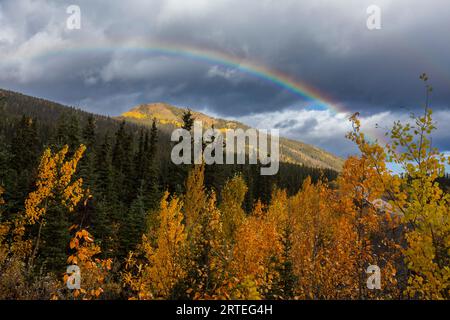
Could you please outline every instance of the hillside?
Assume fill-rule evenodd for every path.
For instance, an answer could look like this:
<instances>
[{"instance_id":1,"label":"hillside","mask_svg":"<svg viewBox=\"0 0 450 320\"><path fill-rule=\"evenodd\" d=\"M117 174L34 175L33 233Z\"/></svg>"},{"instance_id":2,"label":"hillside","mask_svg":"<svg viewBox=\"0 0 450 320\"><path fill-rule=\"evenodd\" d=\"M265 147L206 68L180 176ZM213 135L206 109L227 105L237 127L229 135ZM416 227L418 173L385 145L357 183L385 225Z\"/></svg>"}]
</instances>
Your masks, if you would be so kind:
<instances>
[{"instance_id":1,"label":"hillside","mask_svg":"<svg viewBox=\"0 0 450 320\"><path fill-rule=\"evenodd\" d=\"M334 155L312 145L286 138L280 138L280 146L281 162L303 165L311 167L328 168L335 170L340 171L343 163L342 159ZM139 124L149 125L155 118L160 127L164 127L168 130L181 126L182 122L181 118L185 109L176 107L165 103L153 103L140 105L129 110L116 118ZM245 130L250 127L237 121L220 119L212 117L200 112L192 111L194 118L203 122L205 127L211 127L213 124L215 128L220 130L241 128Z\"/></svg>"},{"instance_id":2,"label":"hillside","mask_svg":"<svg viewBox=\"0 0 450 320\"><path fill-rule=\"evenodd\" d=\"M100 132L114 131L120 125L120 119L138 125L149 125L154 118L157 120L158 126L164 133L169 133L173 128L181 126L181 119L184 109L164 103L154 103L137 106L124 113L118 117L110 117L99 115L94 115ZM47 122L56 122L62 114L69 110L78 114L82 122L87 119L90 113L56 103L47 100L29 96L11 91L0 89L0 96L9 101L0 112L3 116L19 118L23 113L34 118L45 120ZM317 147L301 142L285 138L280 138L281 162L303 165L308 167L327 168L340 171L343 163L342 159ZM213 125L218 129L232 129L237 128L248 129L249 126L236 121L214 118L200 112L192 111L195 118L202 121L206 127Z\"/></svg>"},{"instance_id":3,"label":"hillside","mask_svg":"<svg viewBox=\"0 0 450 320\"><path fill-rule=\"evenodd\" d=\"M148 194L155 194L154 189L179 193L183 192L189 168L184 166L176 166L170 160L171 145L170 136L173 128L179 126L183 109L163 104L134 108L120 117L113 118L89 113L76 108L10 91L0 89L0 184L8 191L5 199L20 206L24 197L31 189L40 157L47 146L57 151L67 144L72 151L84 143L88 148L83 170L84 177L97 197L112 197L125 191L126 205L130 205L144 191L139 186L143 177L153 177L153 189ZM333 170L341 160L317 148L298 142L281 139L282 157L278 173L273 176L260 176L261 163L256 165L244 164L210 165L205 170L205 186L220 192L227 181L237 174L243 176L248 186L248 190L244 203L246 210L251 210L257 198L268 204L274 186L284 189L291 195L298 191L305 179L309 177L314 181L325 178L329 181L334 180L338 174L337 170ZM194 117L218 128L249 128L239 122L216 119L194 111ZM154 117L159 121L154 129L149 126ZM17 175L24 174L19 184ZM151 152L152 166L147 165L150 157Z\"/></svg>"}]
</instances>

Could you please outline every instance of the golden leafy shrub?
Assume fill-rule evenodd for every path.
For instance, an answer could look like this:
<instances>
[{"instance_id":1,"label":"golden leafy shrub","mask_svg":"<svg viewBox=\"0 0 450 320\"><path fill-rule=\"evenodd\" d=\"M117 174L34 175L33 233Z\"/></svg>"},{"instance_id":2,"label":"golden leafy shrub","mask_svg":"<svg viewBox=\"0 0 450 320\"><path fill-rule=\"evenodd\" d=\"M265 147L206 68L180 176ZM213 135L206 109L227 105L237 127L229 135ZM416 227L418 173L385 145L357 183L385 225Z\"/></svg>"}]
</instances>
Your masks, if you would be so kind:
<instances>
[{"instance_id":1,"label":"golden leafy shrub","mask_svg":"<svg viewBox=\"0 0 450 320\"><path fill-rule=\"evenodd\" d=\"M182 203L175 195L172 199L168 200L169 195L166 191L161 201L159 213L159 227L156 238L154 243L144 235L141 243L136 252L130 252L126 262L126 270L123 277L124 283L131 291L132 298L143 299L165 299L170 298L173 290L179 281L182 281L186 275L186 263L187 236L183 222Z\"/></svg>"},{"instance_id":2,"label":"golden leafy shrub","mask_svg":"<svg viewBox=\"0 0 450 320\"><path fill-rule=\"evenodd\" d=\"M228 181L225 185L223 189L221 194L222 200L220 206L220 210L222 214L223 229L225 234L226 239L230 242L233 242L234 234L237 229L243 221L245 217L245 213L242 207L243 202L248 189L246 185L245 181L241 175L236 175Z\"/></svg>"}]
</instances>

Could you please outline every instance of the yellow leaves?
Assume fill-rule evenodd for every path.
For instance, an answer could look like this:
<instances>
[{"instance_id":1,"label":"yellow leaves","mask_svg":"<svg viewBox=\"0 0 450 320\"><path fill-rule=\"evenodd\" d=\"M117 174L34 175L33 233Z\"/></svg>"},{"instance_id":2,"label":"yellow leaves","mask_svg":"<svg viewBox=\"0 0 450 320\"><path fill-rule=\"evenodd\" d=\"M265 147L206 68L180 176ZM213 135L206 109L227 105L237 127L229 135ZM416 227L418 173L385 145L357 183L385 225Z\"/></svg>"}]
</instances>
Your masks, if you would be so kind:
<instances>
[{"instance_id":1,"label":"yellow leaves","mask_svg":"<svg viewBox=\"0 0 450 320\"><path fill-rule=\"evenodd\" d=\"M443 267L445 259L435 253L448 250L449 246L437 239L445 239L450 234L449 217L449 198L434 180L444 172L445 157L435 149L431 145L428 135L435 129L431 116L431 111L427 110L425 116L412 118L416 125L411 135L405 127L398 123L395 129L396 133L393 137L395 143L405 147L401 152L394 153L393 148L388 149L395 161L403 166L405 173L403 177L396 179L392 193L394 197L392 202L403 214L403 222L410 226L406 234L408 248L404 251L405 261L412 272L406 292L410 297L423 298L441 298L447 296L450 284L445 278L446 271Z\"/></svg>"},{"instance_id":2,"label":"yellow leaves","mask_svg":"<svg viewBox=\"0 0 450 320\"><path fill-rule=\"evenodd\" d=\"M281 233L284 226L288 223L289 215L288 199L286 191L284 190L275 189L271 196L271 202L268 208L267 213L268 219L275 225L278 232ZM262 208L257 208L262 204L258 203L257 204L252 212L257 212L262 210Z\"/></svg>"},{"instance_id":3,"label":"yellow leaves","mask_svg":"<svg viewBox=\"0 0 450 320\"><path fill-rule=\"evenodd\" d=\"M245 283L250 284L250 279L252 279L252 286L246 288L246 292L243 298L247 298L251 299L256 297L253 290L270 286L271 280L275 271L275 266L273 262L280 259L280 254L282 250L281 237L277 230L277 224L264 213L260 204L257 204L253 214L245 219L245 221L238 227L235 237L235 244L230 267L232 272L243 286ZM277 213L273 212L274 218Z\"/></svg>"},{"instance_id":4,"label":"yellow leaves","mask_svg":"<svg viewBox=\"0 0 450 320\"><path fill-rule=\"evenodd\" d=\"M39 221L45 214L49 205L59 202L71 212L83 198L87 196L82 187L82 178L71 183L72 178L76 171L77 165L86 149L85 145L81 145L70 160L66 160L66 156L68 152L68 147L66 144L60 151L53 154L49 148L46 149L41 157L36 184L36 191L29 194L25 202L25 214L28 219L30 224L34 224Z\"/></svg>"},{"instance_id":5,"label":"yellow leaves","mask_svg":"<svg viewBox=\"0 0 450 320\"><path fill-rule=\"evenodd\" d=\"M75 152L71 159L66 159L69 147L65 146L58 152L52 153L50 149L46 149L41 157L36 180L36 190L30 193L25 201L25 216L20 215L13 221L7 224L0 224L0 265L4 247L2 236L6 228L12 239L5 251L20 267L14 272L18 273L24 273L25 261L32 265L31 261L35 257L32 253L33 246L33 240L23 240L26 226L35 224L37 222L44 223L44 217L50 207L62 205L66 207L69 212L73 211L81 200L88 197L82 187L82 179L72 181L78 164L85 150L83 144ZM94 244L94 240L87 230L77 230L80 226L74 225L69 228L69 231L74 232L74 237L70 240L69 247L74 253L67 258L68 264L76 265L80 267L83 280L83 288L73 291L73 297L84 299L98 298L103 291L102 286L107 273L111 268L111 260L101 260L94 257L100 252L100 248ZM51 296L52 300L60 298L59 293ZM64 282L68 281L69 274L65 274L63 278ZM36 240L33 252L36 251L39 240Z\"/></svg>"},{"instance_id":6,"label":"yellow leaves","mask_svg":"<svg viewBox=\"0 0 450 320\"><path fill-rule=\"evenodd\" d=\"M261 296L257 289L257 285L256 283L251 277L247 276L241 283L240 282L233 298L237 299L250 300L260 300Z\"/></svg>"},{"instance_id":7,"label":"yellow leaves","mask_svg":"<svg viewBox=\"0 0 450 320\"><path fill-rule=\"evenodd\" d=\"M73 177L76 172L77 166L87 148L83 144L76 150L71 158L67 159L69 149L66 144L60 151L53 154L49 148L45 150L41 158L36 183L36 190L29 194L25 202L25 214L30 224L35 224L37 221L42 223L48 208L53 205L63 205L69 212L73 212L78 204L84 199L87 201L90 197L89 193L84 190L82 185L83 181L81 178L73 181ZM111 260L99 260L94 257L101 252L100 247L95 244L94 240L87 230L83 229L78 230L79 225L72 225L68 230L74 232L74 236L69 243L69 248L75 252L67 258L67 263L79 266L83 276L83 284L87 289L74 290L73 295L74 298L90 299L99 297L103 290L99 285L103 283L105 277L108 271L111 267ZM64 277L64 281L67 281L67 273Z\"/></svg>"},{"instance_id":8,"label":"yellow leaves","mask_svg":"<svg viewBox=\"0 0 450 320\"><path fill-rule=\"evenodd\" d=\"M185 276L186 272L185 268L187 243L186 241L187 237L183 223L183 215L181 211L183 204L176 196L169 200L169 193L165 192L160 205L159 215L160 225L157 234L156 242L157 246L153 247L150 240L144 235L141 243L138 248L137 252L129 254L127 261L127 266L124 278L125 283L134 292L138 299L168 298L171 291L175 284ZM143 263L139 263L140 259Z\"/></svg>"},{"instance_id":9,"label":"yellow leaves","mask_svg":"<svg viewBox=\"0 0 450 320\"><path fill-rule=\"evenodd\" d=\"M296 295L303 298L327 298L352 297L356 285L354 280L355 260L354 252L356 241L356 234L351 225L353 207L353 202L340 201L335 194L322 183L312 184L308 178L299 193L291 198L289 206L291 213L290 225L292 229L290 236L292 244L291 256L294 272L300 280L296 291ZM344 211L340 215L340 210Z\"/></svg>"},{"instance_id":10,"label":"yellow leaves","mask_svg":"<svg viewBox=\"0 0 450 320\"><path fill-rule=\"evenodd\" d=\"M404 124L399 121L395 122L391 130L385 134L392 139L385 147L387 158L403 168L403 176L392 175L378 168L383 165L382 148L376 144L368 145L359 131L359 121L353 117L349 120L354 123L354 131L347 136L358 145L362 153L361 160L366 159L370 164L365 170L355 171L346 176L345 166L341 183L344 187L349 180L354 187L358 184L359 190L368 191L367 185L372 186L376 185L376 180L371 179L372 175L382 183L381 188L377 187L379 195L389 198L389 203L392 207L392 213L402 218L406 233L407 248L403 252L405 262L410 270L406 294L412 298L439 299L449 297L448 259L450 238L450 199L448 194L443 191L435 180L443 174L448 158L431 145L431 140L429 136L436 128L432 118L432 110L426 105L423 116L412 115L409 123ZM425 83L427 98L432 88L427 83L428 77L423 73L420 77ZM363 178L362 182L356 179ZM377 169L371 173L372 168Z\"/></svg>"},{"instance_id":11,"label":"yellow leaves","mask_svg":"<svg viewBox=\"0 0 450 320\"><path fill-rule=\"evenodd\" d=\"M151 261L151 267L149 271L150 279L153 279L155 287L157 288L155 296L167 297L173 287L177 281L185 276L185 271L183 267L183 257L186 246L185 241L186 237L184 233L177 234L174 230L170 236L165 239L158 238L158 247L155 251ZM182 232L181 227L178 231Z\"/></svg>"},{"instance_id":12,"label":"yellow leaves","mask_svg":"<svg viewBox=\"0 0 450 320\"><path fill-rule=\"evenodd\" d=\"M123 113L122 116L125 117L137 119L146 119L147 117L147 115L141 112L130 110L130 111Z\"/></svg>"},{"instance_id":13,"label":"yellow leaves","mask_svg":"<svg viewBox=\"0 0 450 320\"><path fill-rule=\"evenodd\" d=\"M81 178L77 180L73 183L74 184L69 185L64 189L63 194L63 198L61 202L64 206L68 208L69 212L72 212L78 204L86 195L82 187L83 182ZM84 204L86 205L87 198Z\"/></svg>"},{"instance_id":14,"label":"yellow leaves","mask_svg":"<svg viewBox=\"0 0 450 320\"><path fill-rule=\"evenodd\" d=\"M186 183L186 192L184 196L184 205L183 207L185 215L186 224L187 228L190 228L197 224L200 216L201 212L205 205L206 197L204 187L204 164L199 165L195 165L189 174Z\"/></svg>"},{"instance_id":15,"label":"yellow leaves","mask_svg":"<svg viewBox=\"0 0 450 320\"><path fill-rule=\"evenodd\" d=\"M93 240L90 236L89 232L87 230L83 229L78 231L77 231L75 235L75 240L82 239L88 243L93 242Z\"/></svg>"},{"instance_id":16,"label":"yellow leaves","mask_svg":"<svg viewBox=\"0 0 450 320\"><path fill-rule=\"evenodd\" d=\"M242 222L245 216L245 212L242 208L242 204L248 189L244 180L241 175L236 175L225 184L222 191L222 201L220 207L222 214L222 219L225 236L228 241L233 241L234 233L239 226Z\"/></svg>"}]
</instances>

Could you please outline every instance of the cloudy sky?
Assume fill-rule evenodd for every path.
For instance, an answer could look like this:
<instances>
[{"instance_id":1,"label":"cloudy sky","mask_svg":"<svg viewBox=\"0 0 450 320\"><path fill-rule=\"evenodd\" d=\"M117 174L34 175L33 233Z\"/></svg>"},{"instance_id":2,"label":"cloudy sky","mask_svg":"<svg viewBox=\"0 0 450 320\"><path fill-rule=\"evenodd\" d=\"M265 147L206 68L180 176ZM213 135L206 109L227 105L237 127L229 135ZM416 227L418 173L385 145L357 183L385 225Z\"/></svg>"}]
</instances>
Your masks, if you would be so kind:
<instances>
[{"instance_id":1,"label":"cloudy sky","mask_svg":"<svg viewBox=\"0 0 450 320\"><path fill-rule=\"evenodd\" d=\"M215 116L236 119L260 128L279 128L283 135L317 145L342 156L356 151L351 143L345 141L344 134L349 128L347 116L356 110L362 114L364 127L371 128L378 124L387 128L394 119L407 119L409 112L420 112L425 97L418 75L427 71L434 89L431 101L440 128L432 142L444 151L450 150L450 130L446 127L450 121L450 20L448 16L450 5L449 0L339 0L126 0L93 1L89 0L0 0L0 87L76 106L96 113L117 115L140 103L162 101L203 111ZM256 65L309 86L341 107L338 112L327 109L321 103L301 96L266 78L248 72L241 66ZM366 8L373 4L381 8L381 30L368 30ZM81 8L81 30L67 29L67 7L74 4ZM145 46L174 48L215 54L206 59L199 59L187 53L177 54L168 51L142 50ZM218 60L218 56L227 56L239 65L228 64Z\"/></svg>"}]
</instances>

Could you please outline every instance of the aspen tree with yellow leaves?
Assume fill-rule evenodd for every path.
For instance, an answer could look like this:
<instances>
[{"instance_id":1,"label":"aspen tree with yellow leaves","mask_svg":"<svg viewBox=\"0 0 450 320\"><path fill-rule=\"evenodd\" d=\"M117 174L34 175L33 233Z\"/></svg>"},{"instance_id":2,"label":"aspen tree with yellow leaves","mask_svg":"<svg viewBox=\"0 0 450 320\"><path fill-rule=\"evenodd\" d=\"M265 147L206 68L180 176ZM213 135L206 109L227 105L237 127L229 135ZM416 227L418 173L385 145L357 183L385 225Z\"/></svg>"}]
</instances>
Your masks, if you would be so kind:
<instances>
[{"instance_id":1,"label":"aspen tree with yellow leaves","mask_svg":"<svg viewBox=\"0 0 450 320\"><path fill-rule=\"evenodd\" d=\"M219 207L222 213L223 228L227 241L232 242L234 237L234 233L243 221L245 217L245 213L242 207L248 188L245 181L241 175L236 175L226 182L221 194L222 201Z\"/></svg>"},{"instance_id":2,"label":"aspen tree with yellow leaves","mask_svg":"<svg viewBox=\"0 0 450 320\"><path fill-rule=\"evenodd\" d=\"M84 206L90 197L89 191L82 188L83 180L80 178L73 181L77 166L85 150L85 146L81 145L75 152L71 159L65 160L69 150L67 145L53 155L50 149L45 150L40 163L36 185L36 190L29 195L25 202L25 215L30 225L39 224L39 229L33 251L29 260L29 268L33 268L33 260L38 252L42 227L45 223L46 214L50 207L61 204L70 215L84 199ZM79 266L83 277L83 287L75 290L69 294L75 298L80 297L84 299L98 298L104 290L99 285L103 283L105 275L111 267L111 260L94 259L93 257L101 252L100 247L94 244L94 240L87 231L78 226L71 226L68 231L78 229L70 243L69 248L75 251L67 260L68 264ZM65 274L63 279L65 284L69 275ZM54 294L53 298L59 298L58 294Z\"/></svg>"},{"instance_id":3,"label":"aspen tree with yellow leaves","mask_svg":"<svg viewBox=\"0 0 450 320\"><path fill-rule=\"evenodd\" d=\"M181 200L175 196L169 200L169 194L167 191L161 200L160 207L158 214L159 218L159 225L155 240L151 239L144 235L141 243L135 252L130 252L126 262L126 270L123 275L124 283L130 290L132 298L141 299L166 299L171 298L176 285L183 280L186 275L187 255L187 236L183 222L182 208L183 204Z\"/></svg>"},{"instance_id":4,"label":"aspen tree with yellow leaves","mask_svg":"<svg viewBox=\"0 0 450 320\"><path fill-rule=\"evenodd\" d=\"M347 217L339 215L333 203L337 201L336 195L322 181L314 185L308 177L304 183L300 192L289 199L289 207L290 215L289 222L292 228L291 239L292 244L291 257L293 264L293 271L299 280L295 288L295 296L299 299L329 299L350 298L354 297L355 277L354 267L356 258L354 254L355 233L352 229Z\"/></svg>"},{"instance_id":5,"label":"aspen tree with yellow leaves","mask_svg":"<svg viewBox=\"0 0 450 320\"><path fill-rule=\"evenodd\" d=\"M54 207L64 207L69 213L73 211L83 198L87 198L88 193L82 188L82 179L80 178L74 181L72 178L76 171L78 163L82 157L86 147L82 144L75 152L71 159L66 160L69 149L66 144L62 149L54 154L49 148L45 150L42 156L38 170L36 185L36 190L30 193L25 201L25 215L30 225L38 224L38 229L36 239L33 245L33 250L30 258L28 264L29 269L33 269L36 256L40 248L41 242L42 231L46 221L47 212Z\"/></svg>"},{"instance_id":6,"label":"aspen tree with yellow leaves","mask_svg":"<svg viewBox=\"0 0 450 320\"><path fill-rule=\"evenodd\" d=\"M212 299L217 297L220 293L221 282L224 280L224 264L227 258L227 251L222 226L221 213L217 207L215 191L211 191L207 195L204 186L204 164L194 166L188 176L186 183L186 194L184 198L183 210L185 215L189 250L189 264L187 272L185 291L188 297L195 299Z\"/></svg>"},{"instance_id":7,"label":"aspen tree with yellow leaves","mask_svg":"<svg viewBox=\"0 0 450 320\"><path fill-rule=\"evenodd\" d=\"M195 165L190 171L186 180L185 187L186 191L184 197L183 206L183 210L185 217L185 224L188 230L194 229L198 226L201 215L205 207L206 203L206 194L204 186L204 176L205 164Z\"/></svg>"},{"instance_id":8,"label":"aspen tree with yellow leaves","mask_svg":"<svg viewBox=\"0 0 450 320\"><path fill-rule=\"evenodd\" d=\"M18 299L29 298L29 285L26 280L26 260L31 251L31 242L23 239L25 229L23 221L4 221L2 215L5 202L2 197L4 190L1 186L0 189L0 271L1 275L0 284L0 299L9 299L14 298Z\"/></svg>"},{"instance_id":9,"label":"aspen tree with yellow leaves","mask_svg":"<svg viewBox=\"0 0 450 320\"><path fill-rule=\"evenodd\" d=\"M400 256L400 246L395 235L399 225L399 217L393 212L387 208L380 207L379 203L385 203L382 199L386 193L384 183L389 180L390 175L385 171L381 171L380 166L385 162L379 162L375 165L371 164L365 153L360 157L351 157L345 162L342 174L338 179L339 204L338 211L345 218L355 233L355 244L352 251L356 254L355 275L357 282L357 299L363 299L379 297L388 298L397 298L399 294L396 277L397 271L395 266ZM381 268L383 279L383 291L372 291L367 289L367 267L375 265Z\"/></svg>"},{"instance_id":10,"label":"aspen tree with yellow leaves","mask_svg":"<svg viewBox=\"0 0 450 320\"><path fill-rule=\"evenodd\" d=\"M386 146L390 161L401 165L404 171L403 175L395 179L392 189L392 204L398 211L402 213L405 226L405 235L408 246L404 252L406 265L410 271L406 293L410 298L431 299L450 299L450 195L442 189L437 180L445 171L445 164L450 164L450 158L439 152L432 144L431 135L436 129L432 116L432 111L429 106L429 97L432 91L427 74L421 74L420 79L425 83L425 94L426 98L423 115L411 115L411 122L404 124L397 121L388 135L392 142Z\"/></svg>"},{"instance_id":11,"label":"aspen tree with yellow leaves","mask_svg":"<svg viewBox=\"0 0 450 320\"><path fill-rule=\"evenodd\" d=\"M198 231L198 239L194 248L190 249L190 260L191 262L189 282L187 282L187 288L188 297L195 299L216 299L221 297L226 298L226 291L224 291L223 283L228 277L227 270L227 266L229 255L229 251L224 239L222 226L221 213L216 205L216 196L213 191L208 196L207 201L203 210Z\"/></svg>"},{"instance_id":12,"label":"aspen tree with yellow leaves","mask_svg":"<svg viewBox=\"0 0 450 320\"><path fill-rule=\"evenodd\" d=\"M84 146L80 146L69 161L65 159L69 148L65 146L62 150L54 154L48 148L43 154L38 170L36 185L36 190L30 193L25 202L25 211L23 215L18 215L14 221L1 224L2 260L5 256L9 261L9 268L2 273L6 281L16 281L16 291L19 283L23 283L25 277L30 277L33 267L34 260L38 254L42 228L46 221L46 216L51 207L61 205L66 209L68 213L73 212L78 204L84 199L88 199L88 192L82 189L82 179L74 180L72 178L76 171L77 165L84 151ZM92 245L93 240L88 236L87 230L82 230L70 244L70 248L77 250L77 254L70 257L68 262L72 264L82 264L84 268L89 264L89 259L100 251L99 247ZM36 280L36 284L42 283L53 291L61 291L54 278L44 276ZM36 239L24 239L26 228L34 227L35 223L39 225ZM5 252L3 231L9 230L13 240ZM91 243L92 247L89 252L87 245L79 246L82 234L83 240ZM33 293L23 289L22 298L31 298ZM102 291L92 291L87 294L98 297ZM83 269L85 279L89 279L88 267ZM75 291L73 296L78 296L80 291ZM97 267L92 262L91 267ZM20 282L17 277L23 277ZM100 263L97 259L94 263ZM95 281L101 282L101 278ZM3 287L2 293L6 292ZM54 298L59 296L53 294Z\"/></svg>"},{"instance_id":13,"label":"aspen tree with yellow leaves","mask_svg":"<svg viewBox=\"0 0 450 320\"><path fill-rule=\"evenodd\" d=\"M238 226L235 236L235 244L233 248L233 258L230 266L232 273L239 281L237 284L235 298L252 299L266 296L272 288L274 281L278 275L276 268L276 262L280 260L280 255L282 247L281 238L273 221L268 217L266 208L259 202L257 202L250 216L246 217L242 223ZM253 284L258 294L257 297L250 289L247 284Z\"/></svg>"},{"instance_id":14,"label":"aspen tree with yellow leaves","mask_svg":"<svg viewBox=\"0 0 450 320\"><path fill-rule=\"evenodd\" d=\"M356 143L362 155L349 157L346 161L341 175L338 180L340 199L344 209L343 214L349 215L350 221L356 233L356 244L357 260L356 269L358 281L358 298L363 299L379 297L388 298L398 298L401 293L398 289L397 282L397 271L395 266L399 264L400 254L399 239L395 235L399 227L399 217L389 206L383 205L389 194L388 187L392 182L393 178L386 165L386 151L377 143L370 143L360 129L360 123L356 114L349 118L354 129L347 134L347 138ZM367 275L366 271L369 265L375 265L381 268L384 282L383 291L369 291L366 284Z\"/></svg>"},{"instance_id":15,"label":"aspen tree with yellow leaves","mask_svg":"<svg viewBox=\"0 0 450 320\"><path fill-rule=\"evenodd\" d=\"M450 211L449 194L443 191L437 180L445 171L445 164L450 163L450 159L433 147L430 136L436 128L432 116L432 111L429 106L429 96L433 89L428 83L428 78L426 74L422 74L420 78L425 84L425 94L426 98L423 116L412 115L408 123L395 122L391 130L385 134L391 139L384 150L377 143L369 144L359 130L360 122L356 115L351 119L356 129L350 137L359 147L363 156L371 163L381 184L385 189L385 193L392 208L391 212L395 215L400 217L404 230L407 246L402 252L409 272L405 293L407 297L418 299L448 299L450 287L450 228L449 217ZM402 167L402 175L386 173L386 160Z\"/></svg>"}]
</instances>

